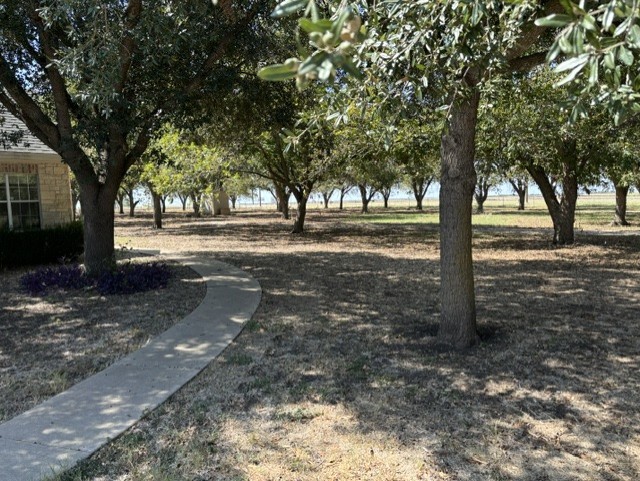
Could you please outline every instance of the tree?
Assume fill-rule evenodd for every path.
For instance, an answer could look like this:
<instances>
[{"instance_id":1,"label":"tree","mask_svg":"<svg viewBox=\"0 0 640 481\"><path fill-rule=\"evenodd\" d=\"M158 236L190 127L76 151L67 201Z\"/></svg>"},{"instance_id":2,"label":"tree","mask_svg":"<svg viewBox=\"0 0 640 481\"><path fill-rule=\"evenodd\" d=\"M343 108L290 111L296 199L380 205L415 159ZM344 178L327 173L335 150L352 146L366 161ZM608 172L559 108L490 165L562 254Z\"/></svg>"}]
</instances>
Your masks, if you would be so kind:
<instances>
[{"instance_id":1,"label":"tree","mask_svg":"<svg viewBox=\"0 0 640 481\"><path fill-rule=\"evenodd\" d=\"M615 210L612 225L628 226L627 215L627 197L632 185L636 184L640 178L640 153L638 149L639 141L638 137L637 118L634 118L618 126L610 125L605 131L606 142L599 143L596 150L600 158L601 174L612 183L615 191Z\"/></svg>"},{"instance_id":2,"label":"tree","mask_svg":"<svg viewBox=\"0 0 640 481\"><path fill-rule=\"evenodd\" d=\"M331 198L337 189L337 185L330 180L323 182L316 187L320 193L322 197L323 205L324 209L328 209Z\"/></svg>"},{"instance_id":3,"label":"tree","mask_svg":"<svg viewBox=\"0 0 640 481\"><path fill-rule=\"evenodd\" d=\"M616 110L624 97L638 100L634 85L635 73L631 72L635 57L627 47L637 48L640 44L640 29L634 24L639 12L633 0L613 0L602 6L595 2L584 9L570 0L524 1L520 2L480 1L459 2L438 0L417 2L394 0L386 2L362 2L354 9L342 3L328 22L320 16L313 0L286 0L273 12L277 16L289 15L306 7L307 18L299 24L308 35L315 51L301 59L294 58L261 71L262 78L277 80L294 78L302 88L314 79L334 80L339 68L351 73L355 70L350 49L362 38L361 15L370 35L360 48L368 80L366 90L371 90L371 83L384 79L385 98L392 98L402 103L409 99L420 99L423 85L439 91L448 113L441 145L440 233L441 243L441 321L438 337L441 342L460 348L467 347L477 342L473 269L471 250L471 202L476 179L473 166L478 108L482 88L498 73L530 70L534 66L555 59L560 52L576 57L557 67L571 72L564 81L569 83L582 72L589 72L584 91L589 96L598 84L598 68L583 69L588 62L598 66L609 63L605 77L609 90L602 96ZM577 119L584 108L584 103L576 102L571 119ZM396 90L390 92L389 76L395 75ZM624 77L618 61L627 66ZM620 25L613 25L616 18L622 19Z\"/></svg>"},{"instance_id":4,"label":"tree","mask_svg":"<svg viewBox=\"0 0 640 481\"><path fill-rule=\"evenodd\" d=\"M431 117L431 122L418 123L415 119L404 121L398 125L394 141L393 153L404 175L406 181L410 186L416 202L416 210L423 210L423 201L430 185L437 179L439 160L439 147L440 129L436 118Z\"/></svg>"},{"instance_id":5,"label":"tree","mask_svg":"<svg viewBox=\"0 0 640 481\"><path fill-rule=\"evenodd\" d=\"M218 190L228 174L229 155L216 145L211 145L213 141L209 139L205 129L179 130L174 127L166 125L163 130L163 134L158 140L154 148L173 165L174 174L171 178L171 190L167 186L166 191L174 190L191 199L194 215L199 218L205 194L211 194L214 190Z\"/></svg>"},{"instance_id":6,"label":"tree","mask_svg":"<svg viewBox=\"0 0 640 481\"><path fill-rule=\"evenodd\" d=\"M136 191L141 185L142 166L138 163L130 168L121 183L120 190L127 201L129 208L129 217L135 217L135 209L141 200L138 194L136 196Z\"/></svg>"},{"instance_id":7,"label":"tree","mask_svg":"<svg viewBox=\"0 0 640 481\"><path fill-rule=\"evenodd\" d=\"M518 196L518 210L524 210L529 181L529 176L525 168L520 163L519 153L514 156L513 151L509 149L510 142L517 146L519 137L518 130L531 122L527 117L517 116L518 110L512 108L513 101L520 95L517 78L508 77L495 79L481 104L478 128L476 170L478 177L475 196L478 206L485 201L490 187L506 180Z\"/></svg>"},{"instance_id":8,"label":"tree","mask_svg":"<svg viewBox=\"0 0 640 481\"><path fill-rule=\"evenodd\" d=\"M336 189L335 188L331 188L329 189L325 189L321 192L323 200L324 208L327 209L329 208L329 203L332 196Z\"/></svg>"},{"instance_id":9,"label":"tree","mask_svg":"<svg viewBox=\"0 0 640 481\"><path fill-rule=\"evenodd\" d=\"M475 164L475 168L477 175L477 179L474 194L477 206L476 212L480 214L484 213L484 204L488 197L489 190L500 182L500 175L497 169L497 164L491 159L487 157L477 158Z\"/></svg>"},{"instance_id":10,"label":"tree","mask_svg":"<svg viewBox=\"0 0 640 481\"><path fill-rule=\"evenodd\" d=\"M511 166L504 170L502 176L508 181L512 188L514 193L518 196L518 211L525 211L525 204L528 192L529 182L530 184L530 178L526 170L521 168L518 166Z\"/></svg>"},{"instance_id":11,"label":"tree","mask_svg":"<svg viewBox=\"0 0 640 481\"><path fill-rule=\"evenodd\" d=\"M339 188L340 195L339 198L339 210L343 210L344 206L344 200L345 196L355 187L353 185L345 183L343 183Z\"/></svg>"},{"instance_id":12,"label":"tree","mask_svg":"<svg viewBox=\"0 0 640 481\"><path fill-rule=\"evenodd\" d=\"M236 99L235 107L221 111L211 121L227 127L212 129L212 133L219 144L224 142L227 147L232 150L235 164L233 170L254 175L268 180L273 185L278 207L285 218L289 217L288 201L291 194L296 199L298 210L292 233L303 233L307 202L314 187L329 177L333 167L333 130L328 122L314 115L315 109L327 109L322 104L316 105L311 91L303 93L297 91L293 85L267 84L261 82L246 89L246 94ZM294 49L292 45L283 44L282 48Z\"/></svg>"},{"instance_id":13,"label":"tree","mask_svg":"<svg viewBox=\"0 0 640 481\"><path fill-rule=\"evenodd\" d=\"M166 146L167 140L160 138L154 138L146 152L142 155L140 169L140 180L148 189L152 199L153 209L154 228L159 229L163 228L162 218L166 208L164 199L175 189L174 180L179 177L175 165L164 151L163 146Z\"/></svg>"},{"instance_id":14,"label":"tree","mask_svg":"<svg viewBox=\"0 0 640 481\"><path fill-rule=\"evenodd\" d=\"M573 121L586 114L589 107L595 101L607 108L617 125L624 116L640 111L640 84L637 80L637 62L640 52L640 13L636 0L611 0L600 2L575 2L571 0L562 0L563 11L536 20L538 25L561 29L557 33L547 56L547 63L555 65L555 71L565 76L557 85L571 85L574 95L571 117Z\"/></svg>"},{"instance_id":15,"label":"tree","mask_svg":"<svg viewBox=\"0 0 640 481\"><path fill-rule=\"evenodd\" d=\"M204 0L152 2L133 0L47 2L32 0L7 0L0 11L0 103L11 113L22 120L37 137L60 155L72 170L78 182L84 219L85 267L92 274L112 262L114 251L114 204L122 179L144 152L154 131L170 117L189 113L206 99L209 108L215 108L233 97L237 82L248 65L257 65L257 60L275 54L270 50L274 36L264 32L270 25L262 19L271 1L224 2L224 9Z\"/></svg>"},{"instance_id":16,"label":"tree","mask_svg":"<svg viewBox=\"0 0 640 481\"><path fill-rule=\"evenodd\" d=\"M303 234L308 199L317 184L327 179L334 159L332 154L333 144L333 131L325 124L306 125L302 123L294 130L265 132L258 138L251 141L252 146L257 149L258 166L260 170L260 175L271 180L276 188L277 197L284 208L288 210L288 196L293 195L297 203L297 215L291 232L295 234ZM286 140L286 131L293 140Z\"/></svg>"},{"instance_id":17,"label":"tree","mask_svg":"<svg viewBox=\"0 0 640 481\"><path fill-rule=\"evenodd\" d=\"M615 205L614 218L611 225L620 226L629 226L627 219L627 202L628 194L631 188L633 180L638 178L637 165L634 166L636 170L635 173L632 168L626 169L623 162L604 167L608 179L613 183L615 194Z\"/></svg>"},{"instance_id":18,"label":"tree","mask_svg":"<svg viewBox=\"0 0 640 481\"><path fill-rule=\"evenodd\" d=\"M254 177L247 174L237 172L235 173L231 173L223 182L224 189L229 196L233 209L236 209L237 201L239 197L251 195L250 194L253 188L255 188L257 181Z\"/></svg>"},{"instance_id":19,"label":"tree","mask_svg":"<svg viewBox=\"0 0 640 481\"><path fill-rule=\"evenodd\" d=\"M602 160L599 144L606 142L606 127L610 119L603 111L592 110L590 118L580 119L573 123L568 123L566 113L562 111L561 102L567 93L552 86L559 77L548 69L544 68L528 74L525 79L512 79L519 85L508 94L509 109L513 114L505 123L505 130L510 133L507 149L512 157L519 160L520 165L525 168L540 190L554 225L553 243L561 245L574 243L574 227L576 204L580 188L585 188L598 182L600 164Z\"/></svg>"},{"instance_id":20,"label":"tree","mask_svg":"<svg viewBox=\"0 0 640 481\"><path fill-rule=\"evenodd\" d=\"M335 155L344 167L344 173L348 185L353 185L359 190L362 204L361 212L365 214L369 212L369 204L376 194L381 193L385 199L386 208L391 188L401 176L394 156L391 133L383 123L378 113L372 112L359 118L357 124L353 123L343 126L337 131ZM382 138L389 138L386 142ZM382 193L386 192L386 196Z\"/></svg>"}]
</instances>

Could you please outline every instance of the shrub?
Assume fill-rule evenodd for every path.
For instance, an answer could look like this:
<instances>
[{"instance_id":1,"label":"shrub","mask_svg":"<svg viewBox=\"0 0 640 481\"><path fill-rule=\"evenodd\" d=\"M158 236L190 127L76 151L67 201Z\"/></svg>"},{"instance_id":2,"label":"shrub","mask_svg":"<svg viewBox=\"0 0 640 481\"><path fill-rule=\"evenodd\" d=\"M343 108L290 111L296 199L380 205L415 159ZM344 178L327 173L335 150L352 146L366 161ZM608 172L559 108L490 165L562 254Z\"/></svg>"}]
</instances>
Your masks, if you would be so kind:
<instances>
[{"instance_id":1,"label":"shrub","mask_svg":"<svg viewBox=\"0 0 640 481\"><path fill-rule=\"evenodd\" d=\"M95 289L102 295L131 294L166 287L171 276L171 272L167 264L154 262L141 264L135 263L120 264L111 269L105 270L95 276L88 276L82 266L76 265L66 265L42 268L26 274L21 278L21 283L24 289L33 296L46 294L49 288L74 289Z\"/></svg>"},{"instance_id":2,"label":"shrub","mask_svg":"<svg viewBox=\"0 0 640 481\"><path fill-rule=\"evenodd\" d=\"M81 266L77 265L66 265L42 268L26 274L22 276L21 283L24 289L31 295L43 295L47 293L47 288L54 287L65 289L79 289L87 287L89 279L85 274L84 270Z\"/></svg>"},{"instance_id":3,"label":"shrub","mask_svg":"<svg viewBox=\"0 0 640 481\"><path fill-rule=\"evenodd\" d=\"M171 273L167 265L163 263L146 263L142 264L134 263L128 263L117 266L114 270L105 270L95 278L97 290L103 295L124 294L131 294L137 292L141 292L166 287L170 278Z\"/></svg>"},{"instance_id":4,"label":"shrub","mask_svg":"<svg viewBox=\"0 0 640 481\"><path fill-rule=\"evenodd\" d=\"M61 259L76 259L83 251L83 227L81 222L72 222L72 223L56 227L36 230L20 231L0 231L0 269L41 264L48 264L57 262Z\"/></svg>"}]
</instances>

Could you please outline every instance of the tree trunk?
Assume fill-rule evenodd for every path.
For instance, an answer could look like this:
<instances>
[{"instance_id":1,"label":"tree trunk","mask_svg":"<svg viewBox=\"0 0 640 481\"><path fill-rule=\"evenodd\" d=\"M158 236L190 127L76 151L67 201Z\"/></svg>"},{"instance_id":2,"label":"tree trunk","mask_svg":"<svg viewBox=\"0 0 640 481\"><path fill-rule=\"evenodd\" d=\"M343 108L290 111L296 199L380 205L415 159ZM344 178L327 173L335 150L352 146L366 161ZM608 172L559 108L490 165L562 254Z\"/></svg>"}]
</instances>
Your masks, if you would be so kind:
<instances>
[{"instance_id":1,"label":"tree trunk","mask_svg":"<svg viewBox=\"0 0 640 481\"><path fill-rule=\"evenodd\" d=\"M289 199L290 195L288 193L281 201L281 210L282 216L285 220L289 220L291 216L290 213L289 203Z\"/></svg>"},{"instance_id":2,"label":"tree trunk","mask_svg":"<svg viewBox=\"0 0 640 481\"><path fill-rule=\"evenodd\" d=\"M166 201L168 196L167 195L163 195L160 197L161 201L161 213L164 214L166 213Z\"/></svg>"},{"instance_id":3,"label":"tree trunk","mask_svg":"<svg viewBox=\"0 0 640 481\"><path fill-rule=\"evenodd\" d=\"M561 214L559 218L554 221L554 236L553 243L559 245L569 245L574 243L575 239L574 233L575 211L575 201L572 206L567 202L561 204Z\"/></svg>"},{"instance_id":4,"label":"tree trunk","mask_svg":"<svg viewBox=\"0 0 640 481\"><path fill-rule=\"evenodd\" d=\"M373 196L373 188L369 194L367 192L367 186L362 184L358 185L361 196L361 200L362 204L361 213L365 214L369 213L368 206Z\"/></svg>"},{"instance_id":5,"label":"tree trunk","mask_svg":"<svg viewBox=\"0 0 640 481\"><path fill-rule=\"evenodd\" d=\"M109 195L107 189L94 186L81 186L81 205L84 221L83 225L84 237L84 264L88 275L94 275L113 265L114 259L114 212L113 207L115 200L115 195Z\"/></svg>"},{"instance_id":6,"label":"tree trunk","mask_svg":"<svg viewBox=\"0 0 640 481\"><path fill-rule=\"evenodd\" d=\"M441 153L440 223L441 303L441 320L437 338L440 342L458 349L463 349L475 345L479 340L476 325L475 293L472 254L472 203L476 180L474 165L475 149L475 135L480 94L475 86L471 85L468 97L454 101L451 110L447 129L442 136Z\"/></svg>"},{"instance_id":7,"label":"tree trunk","mask_svg":"<svg viewBox=\"0 0 640 481\"><path fill-rule=\"evenodd\" d=\"M330 200L332 195L334 191L334 189L330 190L332 191L324 192L322 192L323 201L324 205L324 209L328 209Z\"/></svg>"},{"instance_id":8,"label":"tree trunk","mask_svg":"<svg viewBox=\"0 0 640 481\"><path fill-rule=\"evenodd\" d=\"M542 167L529 165L527 170L540 190L552 220L554 229L553 243L559 245L566 245L574 243L574 230L575 214L578 192L576 146L575 140L569 140L561 143L562 145L559 149L559 155L562 159L563 171L561 180L562 184L562 195L558 201L555 190L547 174Z\"/></svg>"},{"instance_id":9,"label":"tree trunk","mask_svg":"<svg viewBox=\"0 0 640 481\"><path fill-rule=\"evenodd\" d=\"M178 194L178 196L181 202L182 207L182 211L186 211L186 206L188 198L188 196L184 196L180 194Z\"/></svg>"},{"instance_id":10,"label":"tree trunk","mask_svg":"<svg viewBox=\"0 0 640 481\"><path fill-rule=\"evenodd\" d=\"M162 200L160 195L156 194L154 190L149 186L149 190L151 194L153 203L153 208L154 228L158 229L162 229Z\"/></svg>"},{"instance_id":11,"label":"tree trunk","mask_svg":"<svg viewBox=\"0 0 640 481\"><path fill-rule=\"evenodd\" d=\"M577 141L572 138L562 139L559 145L559 153L563 163L562 184L562 193L560 204L559 216L557 220L554 220L554 243L560 245L568 245L574 243L574 233L575 213L578 194L578 172Z\"/></svg>"},{"instance_id":12,"label":"tree trunk","mask_svg":"<svg viewBox=\"0 0 640 481\"><path fill-rule=\"evenodd\" d=\"M521 211L525 210L526 195L528 186L527 183L520 179L510 179L508 180L512 187L514 191L518 196L518 200L519 202L518 206L518 210Z\"/></svg>"},{"instance_id":13,"label":"tree trunk","mask_svg":"<svg viewBox=\"0 0 640 481\"><path fill-rule=\"evenodd\" d=\"M200 217L201 214L200 209L200 200L198 196L194 193L193 192L190 196L192 201L193 206L193 210L195 217Z\"/></svg>"},{"instance_id":14,"label":"tree trunk","mask_svg":"<svg viewBox=\"0 0 640 481\"><path fill-rule=\"evenodd\" d=\"M476 213L480 214L484 214L484 204L488 198L489 186L482 178L478 182L475 188L474 195L477 205Z\"/></svg>"},{"instance_id":15,"label":"tree trunk","mask_svg":"<svg viewBox=\"0 0 640 481\"><path fill-rule=\"evenodd\" d=\"M422 212L423 208L423 200L427 192L430 185L431 181L423 180L418 180L413 179L412 182L412 189L416 203L416 209Z\"/></svg>"},{"instance_id":16,"label":"tree trunk","mask_svg":"<svg viewBox=\"0 0 640 481\"><path fill-rule=\"evenodd\" d=\"M615 185L616 202L614 222L613 220L612 225L626 226L631 225L626 221L627 202L627 198L629 189L629 185Z\"/></svg>"},{"instance_id":17,"label":"tree trunk","mask_svg":"<svg viewBox=\"0 0 640 481\"><path fill-rule=\"evenodd\" d=\"M521 191L517 192L519 199L518 210L520 211L524 211L525 209L526 192L526 188Z\"/></svg>"},{"instance_id":18,"label":"tree trunk","mask_svg":"<svg viewBox=\"0 0 640 481\"><path fill-rule=\"evenodd\" d=\"M126 193L128 199L129 207L129 217L134 217L135 215L135 209L139 201L135 201L134 197L134 193L133 189L131 190L127 190Z\"/></svg>"},{"instance_id":19,"label":"tree trunk","mask_svg":"<svg viewBox=\"0 0 640 481\"><path fill-rule=\"evenodd\" d=\"M235 211L236 207L237 197L236 195L231 195L230 198L232 206L232 207Z\"/></svg>"},{"instance_id":20,"label":"tree trunk","mask_svg":"<svg viewBox=\"0 0 640 481\"><path fill-rule=\"evenodd\" d=\"M286 187L278 184L274 184L276 193L276 197L278 205L278 211L282 213L282 215L285 220L289 220L290 218L289 199L290 201L291 191L287 192Z\"/></svg>"},{"instance_id":21,"label":"tree trunk","mask_svg":"<svg viewBox=\"0 0 640 481\"><path fill-rule=\"evenodd\" d=\"M116 197L116 203L118 204L119 208L119 214L123 215L125 214L124 207L124 194L123 194L119 192Z\"/></svg>"},{"instance_id":22,"label":"tree trunk","mask_svg":"<svg viewBox=\"0 0 640 481\"><path fill-rule=\"evenodd\" d=\"M383 200L383 204L385 209L388 209L388 204L391 193L391 189L383 189L382 192Z\"/></svg>"},{"instance_id":23,"label":"tree trunk","mask_svg":"<svg viewBox=\"0 0 640 481\"><path fill-rule=\"evenodd\" d=\"M306 209L308 197L294 193L298 206L297 211L297 215L291 234L299 234L303 233L304 229L304 224L306 216Z\"/></svg>"},{"instance_id":24,"label":"tree trunk","mask_svg":"<svg viewBox=\"0 0 640 481\"><path fill-rule=\"evenodd\" d=\"M354 187L350 185L348 186L343 186L339 189L340 191L339 210L343 210L344 208L344 199L346 195L352 188Z\"/></svg>"}]
</instances>

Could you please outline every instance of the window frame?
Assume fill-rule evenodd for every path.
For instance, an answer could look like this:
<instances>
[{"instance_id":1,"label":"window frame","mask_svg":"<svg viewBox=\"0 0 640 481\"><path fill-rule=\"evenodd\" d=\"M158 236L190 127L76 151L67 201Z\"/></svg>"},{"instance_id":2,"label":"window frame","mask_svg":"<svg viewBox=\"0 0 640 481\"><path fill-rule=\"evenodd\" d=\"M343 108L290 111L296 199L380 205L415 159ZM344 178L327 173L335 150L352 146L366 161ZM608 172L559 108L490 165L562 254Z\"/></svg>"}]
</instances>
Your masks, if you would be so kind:
<instances>
[{"instance_id":1,"label":"window frame","mask_svg":"<svg viewBox=\"0 0 640 481\"><path fill-rule=\"evenodd\" d=\"M40 183L39 173L35 172L24 173L14 172L0 172L0 176L3 176L2 188L4 189L6 195L6 199L0 203L6 203L7 207L7 226L9 230L13 230L16 228L13 224L13 214L12 203L32 204L37 203L38 207L38 227L31 227L31 229L42 229L42 209ZM20 200L11 198L10 184L9 180L10 176L25 176L23 175L31 176L35 176L35 185L37 193L37 200Z\"/></svg>"}]
</instances>

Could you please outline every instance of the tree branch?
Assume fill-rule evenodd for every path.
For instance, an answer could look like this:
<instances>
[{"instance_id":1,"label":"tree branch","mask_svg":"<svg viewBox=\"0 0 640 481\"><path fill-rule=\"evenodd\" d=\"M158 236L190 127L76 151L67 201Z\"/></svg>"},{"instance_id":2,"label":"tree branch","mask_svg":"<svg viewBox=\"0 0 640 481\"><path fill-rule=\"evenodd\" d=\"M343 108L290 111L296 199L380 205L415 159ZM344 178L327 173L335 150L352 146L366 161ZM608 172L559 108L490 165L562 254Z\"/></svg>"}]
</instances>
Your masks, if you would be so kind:
<instances>
[{"instance_id":1,"label":"tree branch","mask_svg":"<svg viewBox=\"0 0 640 481\"><path fill-rule=\"evenodd\" d=\"M199 72L185 88L185 93L190 94L201 88L210 73L218 62L223 58L232 42L241 31L245 30L257 15L262 7L261 2L256 2L246 15L236 22L235 24L209 55L203 64Z\"/></svg>"},{"instance_id":2,"label":"tree branch","mask_svg":"<svg viewBox=\"0 0 640 481\"><path fill-rule=\"evenodd\" d=\"M523 29L523 33L515 46L505 55L509 63L514 60L522 56L533 46L548 27L543 27L535 25L533 18L530 23ZM559 0L547 0L543 5L542 12L535 18L540 18L545 17L554 13L560 13L564 12L564 8Z\"/></svg>"},{"instance_id":3,"label":"tree branch","mask_svg":"<svg viewBox=\"0 0 640 481\"><path fill-rule=\"evenodd\" d=\"M508 63L508 70L512 72L525 72L530 70L544 63L546 59L547 51L544 51L512 59Z\"/></svg>"},{"instance_id":4,"label":"tree branch","mask_svg":"<svg viewBox=\"0 0 640 481\"><path fill-rule=\"evenodd\" d=\"M0 83L5 91L0 93L0 100L9 111L25 123L30 130L44 143L55 151L60 152L61 148L60 143L60 135L56 126L23 88L14 75L8 63L3 56L0 55Z\"/></svg>"},{"instance_id":5,"label":"tree branch","mask_svg":"<svg viewBox=\"0 0 640 481\"><path fill-rule=\"evenodd\" d=\"M133 36L131 32L136 26L140 20L142 9L142 0L129 0L128 4L125 10L125 33L121 42L120 53L120 73L119 78L115 86L115 91L120 94L123 92L127 81L133 58L133 54L136 47Z\"/></svg>"}]
</instances>

